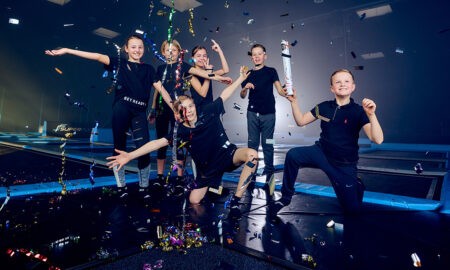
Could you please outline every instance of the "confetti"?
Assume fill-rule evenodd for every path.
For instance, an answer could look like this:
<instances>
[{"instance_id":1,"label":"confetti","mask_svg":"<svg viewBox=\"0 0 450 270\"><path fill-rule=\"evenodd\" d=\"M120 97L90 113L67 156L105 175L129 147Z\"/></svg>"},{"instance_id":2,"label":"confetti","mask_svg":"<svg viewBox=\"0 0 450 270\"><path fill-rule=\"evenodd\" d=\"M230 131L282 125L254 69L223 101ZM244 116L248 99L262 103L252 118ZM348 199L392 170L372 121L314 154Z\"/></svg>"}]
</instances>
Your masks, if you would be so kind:
<instances>
[{"instance_id":1,"label":"confetti","mask_svg":"<svg viewBox=\"0 0 450 270\"><path fill-rule=\"evenodd\" d=\"M58 68L56 67L54 68L56 72L62 75L64 73Z\"/></svg>"},{"instance_id":2,"label":"confetti","mask_svg":"<svg viewBox=\"0 0 450 270\"><path fill-rule=\"evenodd\" d=\"M249 19L247 22L248 25L253 24L255 20L253 19Z\"/></svg>"},{"instance_id":3,"label":"confetti","mask_svg":"<svg viewBox=\"0 0 450 270\"><path fill-rule=\"evenodd\" d=\"M417 163L414 167L414 169L417 174L421 174L423 171L423 169L421 163Z\"/></svg>"}]
</instances>

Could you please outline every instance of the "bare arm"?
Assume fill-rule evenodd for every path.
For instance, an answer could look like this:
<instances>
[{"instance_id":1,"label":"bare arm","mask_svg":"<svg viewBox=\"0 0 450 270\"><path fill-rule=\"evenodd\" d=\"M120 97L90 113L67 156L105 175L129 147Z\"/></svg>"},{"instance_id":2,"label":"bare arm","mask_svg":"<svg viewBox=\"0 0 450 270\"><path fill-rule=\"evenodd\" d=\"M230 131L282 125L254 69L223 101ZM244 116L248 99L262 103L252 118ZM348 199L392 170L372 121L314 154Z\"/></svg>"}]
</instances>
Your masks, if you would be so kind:
<instances>
[{"instance_id":1,"label":"bare arm","mask_svg":"<svg viewBox=\"0 0 450 270\"><path fill-rule=\"evenodd\" d=\"M147 143L141 147L131 152L127 153L127 152L115 149L115 151L120 154L118 155L105 158L110 161L105 164L110 168L117 166L119 166L118 169L122 168L126 164L130 161L136 158L149 153L156 150L168 145L169 141L164 137L159 139L151 141Z\"/></svg>"},{"instance_id":2,"label":"bare arm","mask_svg":"<svg viewBox=\"0 0 450 270\"><path fill-rule=\"evenodd\" d=\"M369 99L365 98L364 98L362 102L362 104L363 108L367 115L369 119L370 123L367 124L363 126L364 131L369 139L373 142L377 144L381 144L382 143L384 139L384 135L381 127L375 113L376 107L376 106L375 102Z\"/></svg>"},{"instance_id":3,"label":"bare arm","mask_svg":"<svg viewBox=\"0 0 450 270\"><path fill-rule=\"evenodd\" d=\"M249 73L250 73L246 67L242 66L240 69L240 76L230 85L225 88L222 92L220 96L224 102L229 98L242 82L248 77Z\"/></svg>"},{"instance_id":4,"label":"bare arm","mask_svg":"<svg viewBox=\"0 0 450 270\"><path fill-rule=\"evenodd\" d=\"M222 68L215 71L213 72L217 75L223 75L228 73L229 71L229 67L226 59L221 48L218 43L213 40L210 40L213 42L212 49L218 53L219 55L222 67Z\"/></svg>"},{"instance_id":5,"label":"bare arm","mask_svg":"<svg viewBox=\"0 0 450 270\"><path fill-rule=\"evenodd\" d=\"M276 81L275 80L274 85L279 95L285 97L287 94L287 90L283 88L280 82L281 81Z\"/></svg>"},{"instance_id":6,"label":"bare arm","mask_svg":"<svg viewBox=\"0 0 450 270\"><path fill-rule=\"evenodd\" d=\"M293 91L293 95L291 96L286 96L286 98L290 101L293 115L295 121L298 126L304 126L316 120L316 118L312 115L310 111L303 113L301 111L297 101L296 91L294 89Z\"/></svg>"},{"instance_id":7,"label":"bare arm","mask_svg":"<svg viewBox=\"0 0 450 270\"><path fill-rule=\"evenodd\" d=\"M173 106L172 99L167 91L162 84L161 81L159 81L154 83L153 84L154 88L159 92L168 106L173 110ZM156 97L153 98L156 99Z\"/></svg>"},{"instance_id":8,"label":"bare arm","mask_svg":"<svg viewBox=\"0 0 450 270\"><path fill-rule=\"evenodd\" d=\"M192 66L189 70L189 74L201 77L207 79L218 81L228 84L230 84L232 80L230 79L232 78L221 76L222 75L217 75L213 73L215 75L213 76L209 76L210 73L205 70L200 69L193 67Z\"/></svg>"},{"instance_id":9,"label":"bare arm","mask_svg":"<svg viewBox=\"0 0 450 270\"><path fill-rule=\"evenodd\" d=\"M203 97L206 97L207 94L209 89L210 84L210 80L209 79L205 79L202 85L199 80L194 76L192 76L191 81L191 85L198 94Z\"/></svg>"},{"instance_id":10,"label":"bare arm","mask_svg":"<svg viewBox=\"0 0 450 270\"><path fill-rule=\"evenodd\" d=\"M87 59L97 61L106 65L109 65L110 61L109 56L102 54L77 50L66 48L60 48L62 49L51 50L47 50L46 49L45 54L52 56L58 56L66 54L70 54L76 56Z\"/></svg>"}]
</instances>

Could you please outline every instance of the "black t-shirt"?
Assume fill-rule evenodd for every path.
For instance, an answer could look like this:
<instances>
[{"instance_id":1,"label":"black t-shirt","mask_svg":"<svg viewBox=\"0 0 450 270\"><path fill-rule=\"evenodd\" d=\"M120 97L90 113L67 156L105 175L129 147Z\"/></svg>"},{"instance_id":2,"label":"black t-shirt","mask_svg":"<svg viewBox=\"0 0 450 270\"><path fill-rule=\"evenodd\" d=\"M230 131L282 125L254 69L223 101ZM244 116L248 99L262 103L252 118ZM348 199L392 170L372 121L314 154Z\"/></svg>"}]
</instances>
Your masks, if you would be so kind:
<instances>
[{"instance_id":1,"label":"black t-shirt","mask_svg":"<svg viewBox=\"0 0 450 270\"><path fill-rule=\"evenodd\" d=\"M118 71L114 102L115 103L119 100L124 100L128 101L127 103L136 108L144 110L146 109L150 96L152 86L155 81L157 81L155 69L150 65L143 63L135 63L123 58L120 59L116 57L109 56L110 60L109 65L104 65L105 70L112 72L117 72Z\"/></svg>"},{"instance_id":2,"label":"black t-shirt","mask_svg":"<svg viewBox=\"0 0 450 270\"><path fill-rule=\"evenodd\" d=\"M248 111L250 111L262 114L266 114L275 113L275 98L273 92L273 86L274 82L279 81L279 78L276 70L271 67L263 66L260 70L252 70L252 71L244 82L241 83L242 89L249 82L253 84L255 88L249 90L249 98Z\"/></svg>"},{"instance_id":3,"label":"black t-shirt","mask_svg":"<svg viewBox=\"0 0 450 270\"><path fill-rule=\"evenodd\" d=\"M188 141L187 148L195 162L197 168L202 175L209 175L209 172L214 171L214 165L221 161L218 159L231 143L230 143L220 118L224 110L222 98L218 97L215 101L204 106L200 115L198 115L198 119L195 127L193 128L187 127L182 124L179 125L177 132L177 138L181 143ZM172 142L173 134L169 134L166 139Z\"/></svg>"},{"instance_id":4,"label":"black t-shirt","mask_svg":"<svg viewBox=\"0 0 450 270\"><path fill-rule=\"evenodd\" d=\"M197 110L201 109L205 105L213 102L212 83L211 81L209 85L208 91L205 97L202 97L191 85L190 93L191 91L191 96L193 99L196 106ZM192 76L198 79L201 85L204 83L205 79L205 78L194 76Z\"/></svg>"},{"instance_id":5,"label":"black t-shirt","mask_svg":"<svg viewBox=\"0 0 450 270\"><path fill-rule=\"evenodd\" d=\"M358 160L358 153L359 147L358 143L359 133L361 129L365 124L369 123L369 120L361 105L355 103L353 99L350 99L350 103L343 106L338 106L335 100L326 101L317 105L310 111L314 117L321 120L321 131L319 143L325 154L330 160L340 164L355 164Z\"/></svg>"},{"instance_id":6,"label":"black t-shirt","mask_svg":"<svg viewBox=\"0 0 450 270\"><path fill-rule=\"evenodd\" d=\"M166 64L158 66L156 71L158 80L160 80L167 91L173 100L175 100L175 92L177 96L183 95L183 85L184 81L183 78L189 75L188 72L192 66L184 62L180 66L179 74L178 77L178 81L179 85L177 87L177 72L178 62L171 64ZM160 99L160 95L158 92L157 99L157 109L160 110L160 103L164 104L163 110L171 112L170 108L168 106L164 101L158 102Z\"/></svg>"}]
</instances>

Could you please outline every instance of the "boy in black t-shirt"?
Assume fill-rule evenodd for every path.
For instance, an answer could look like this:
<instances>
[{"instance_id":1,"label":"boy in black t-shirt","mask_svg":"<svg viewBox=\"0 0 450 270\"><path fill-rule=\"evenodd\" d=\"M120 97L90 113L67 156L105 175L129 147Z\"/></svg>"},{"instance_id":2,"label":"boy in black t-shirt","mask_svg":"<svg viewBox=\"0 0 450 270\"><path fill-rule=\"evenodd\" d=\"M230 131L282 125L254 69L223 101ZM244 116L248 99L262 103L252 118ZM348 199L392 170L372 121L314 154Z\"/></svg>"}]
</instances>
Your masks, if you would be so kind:
<instances>
[{"instance_id":1,"label":"boy in black t-shirt","mask_svg":"<svg viewBox=\"0 0 450 270\"><path fill-rule=\"evenodd\" d=\"M231 213L233 215L239 214L239 208L238 203L254 175L256 164L257 153L254 149L248 148L237 148L235 144L230 143L226 134L222 123L220 117L224 110L223 102L227 100L240 84L248 75L246 68L241 67L239 78L229 86L223 90L219 98L213 102L204 106L200 115L197 115L196 107L191 97L185 96L180 96L174 104L175 111L180 112L183 122L179 127L177 133L177 140L188 141L188 150L196 164L197 168L196 186L190 193L189 199L192 204L199 204L205 195L209 186L216 186L221 180L224 172L233 170L245 163L239 181L235 194L230 203ZM106 158L110 161L106 164L111 167L117 166L121 168L131 160L140 156L159 149L168 145L172 139L171 135L155 140L151 141L138 149L129 153L122 151L116 150L119 155Z\"/></svg>"},{"instance_id":2,"label":"boy in black t-shirt","mask_svg":"<svg viewBox=\"0 0 450 270\"><path fill-rule=\"evenodd\" d=\"M303 114L298 106L295 91L293 96L286 97L290 101L294 118L298 126L304 126L318 119L321 120L321 132L319 141L312 146L298 147L289 150L285 158L282 192L282 198L269 206L269 213L273 218L281 208L289 204L295 191L294 186L298 173L299 168L306 167L318 167L326 173L332 184L337 197L345 212L358 212L362 203L364 187L361 181L357 178L358 146L359 133L362 128L370 140L378 144L383 142L383 132L375 114L376 104L371 99L363 98L361 106L355 103L350 96L355 89L354 77L350 71L343 69L334 72L330 77L331 91L335 96L334 100L322 102L309 111Z\"/></svg>"},{"instance_id":3,"label":"boy in black t-shirt","mask_svg":"<svg viewBox=\"0 0 450 270\"><path fill-rule=\"evenodd\" d=\"M274 171L274 140L273 138L276 120L275 99L273 92L274 85L279 95L286 96L286 92L281 85L277 72L274 68L265 66L265 60L267 59L266 50L264 46L260 44L256 44L251 47L250 54L254 66L252 72L246 80L241 84L242 88L240 95L244 99L249 91L247 114L248 147L258 150L260 143L262 144L265 165L263 174L266 174L266 188L273 175Z\"/></svg>"}]
</instances>

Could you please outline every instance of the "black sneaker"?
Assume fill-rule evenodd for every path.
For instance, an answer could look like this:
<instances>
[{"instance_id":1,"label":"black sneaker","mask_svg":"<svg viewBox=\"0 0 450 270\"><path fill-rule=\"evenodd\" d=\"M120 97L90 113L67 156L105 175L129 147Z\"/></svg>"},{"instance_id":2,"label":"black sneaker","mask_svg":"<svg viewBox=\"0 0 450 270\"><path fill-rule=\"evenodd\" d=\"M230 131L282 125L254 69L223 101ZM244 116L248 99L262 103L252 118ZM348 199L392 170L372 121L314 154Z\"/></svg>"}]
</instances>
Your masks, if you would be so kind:
<instances>
[{"instance_id":1,"label":"black sneaker","mask_svg":"<svg viewBox=\"0 0 450 270\"><path fill-rule=\"evenodd\" d=\"M233 196L230 201L230 209L229 216L227 217L234 219L239 219L241 216L241 212L239 206L239 202L240 198Z\"/></svg>"},{"instance_id":2,"label":"black sneaker","mask_svg":"<svg viewBox=\"0 0 450 270\"><path fill-rule=\"evenodd\" d=\"M164 187L165 183L164 175L160 174L158 174L156 179L157 180L153 181L152 186L156 188L157 189L162 189L160 188Z\"/></svg>"},{"instance_id":3,"label":"black sneaker","mask_svg":"<svg viewBox=\"0 0 450 270\"><path fill-rule=\"evenodd\" d=\"M146 188L140 187L139 190L139 197L140 197L145 200L149 200L151 197L149 193L149 192L148 188Z\"/></svg>"},{"instance_id":4,"label":"black sneaker","mask_svg":"<svg viewBox=\"0 0 450 270\"><path fill-rule=\"evenodd\" d=\"M280 200L273 202L272 201L269 205L269 215L272 217L276 217L279 211L284 207L290 204L290 200L282 198Z\"/></svg>"}]
</instances>

